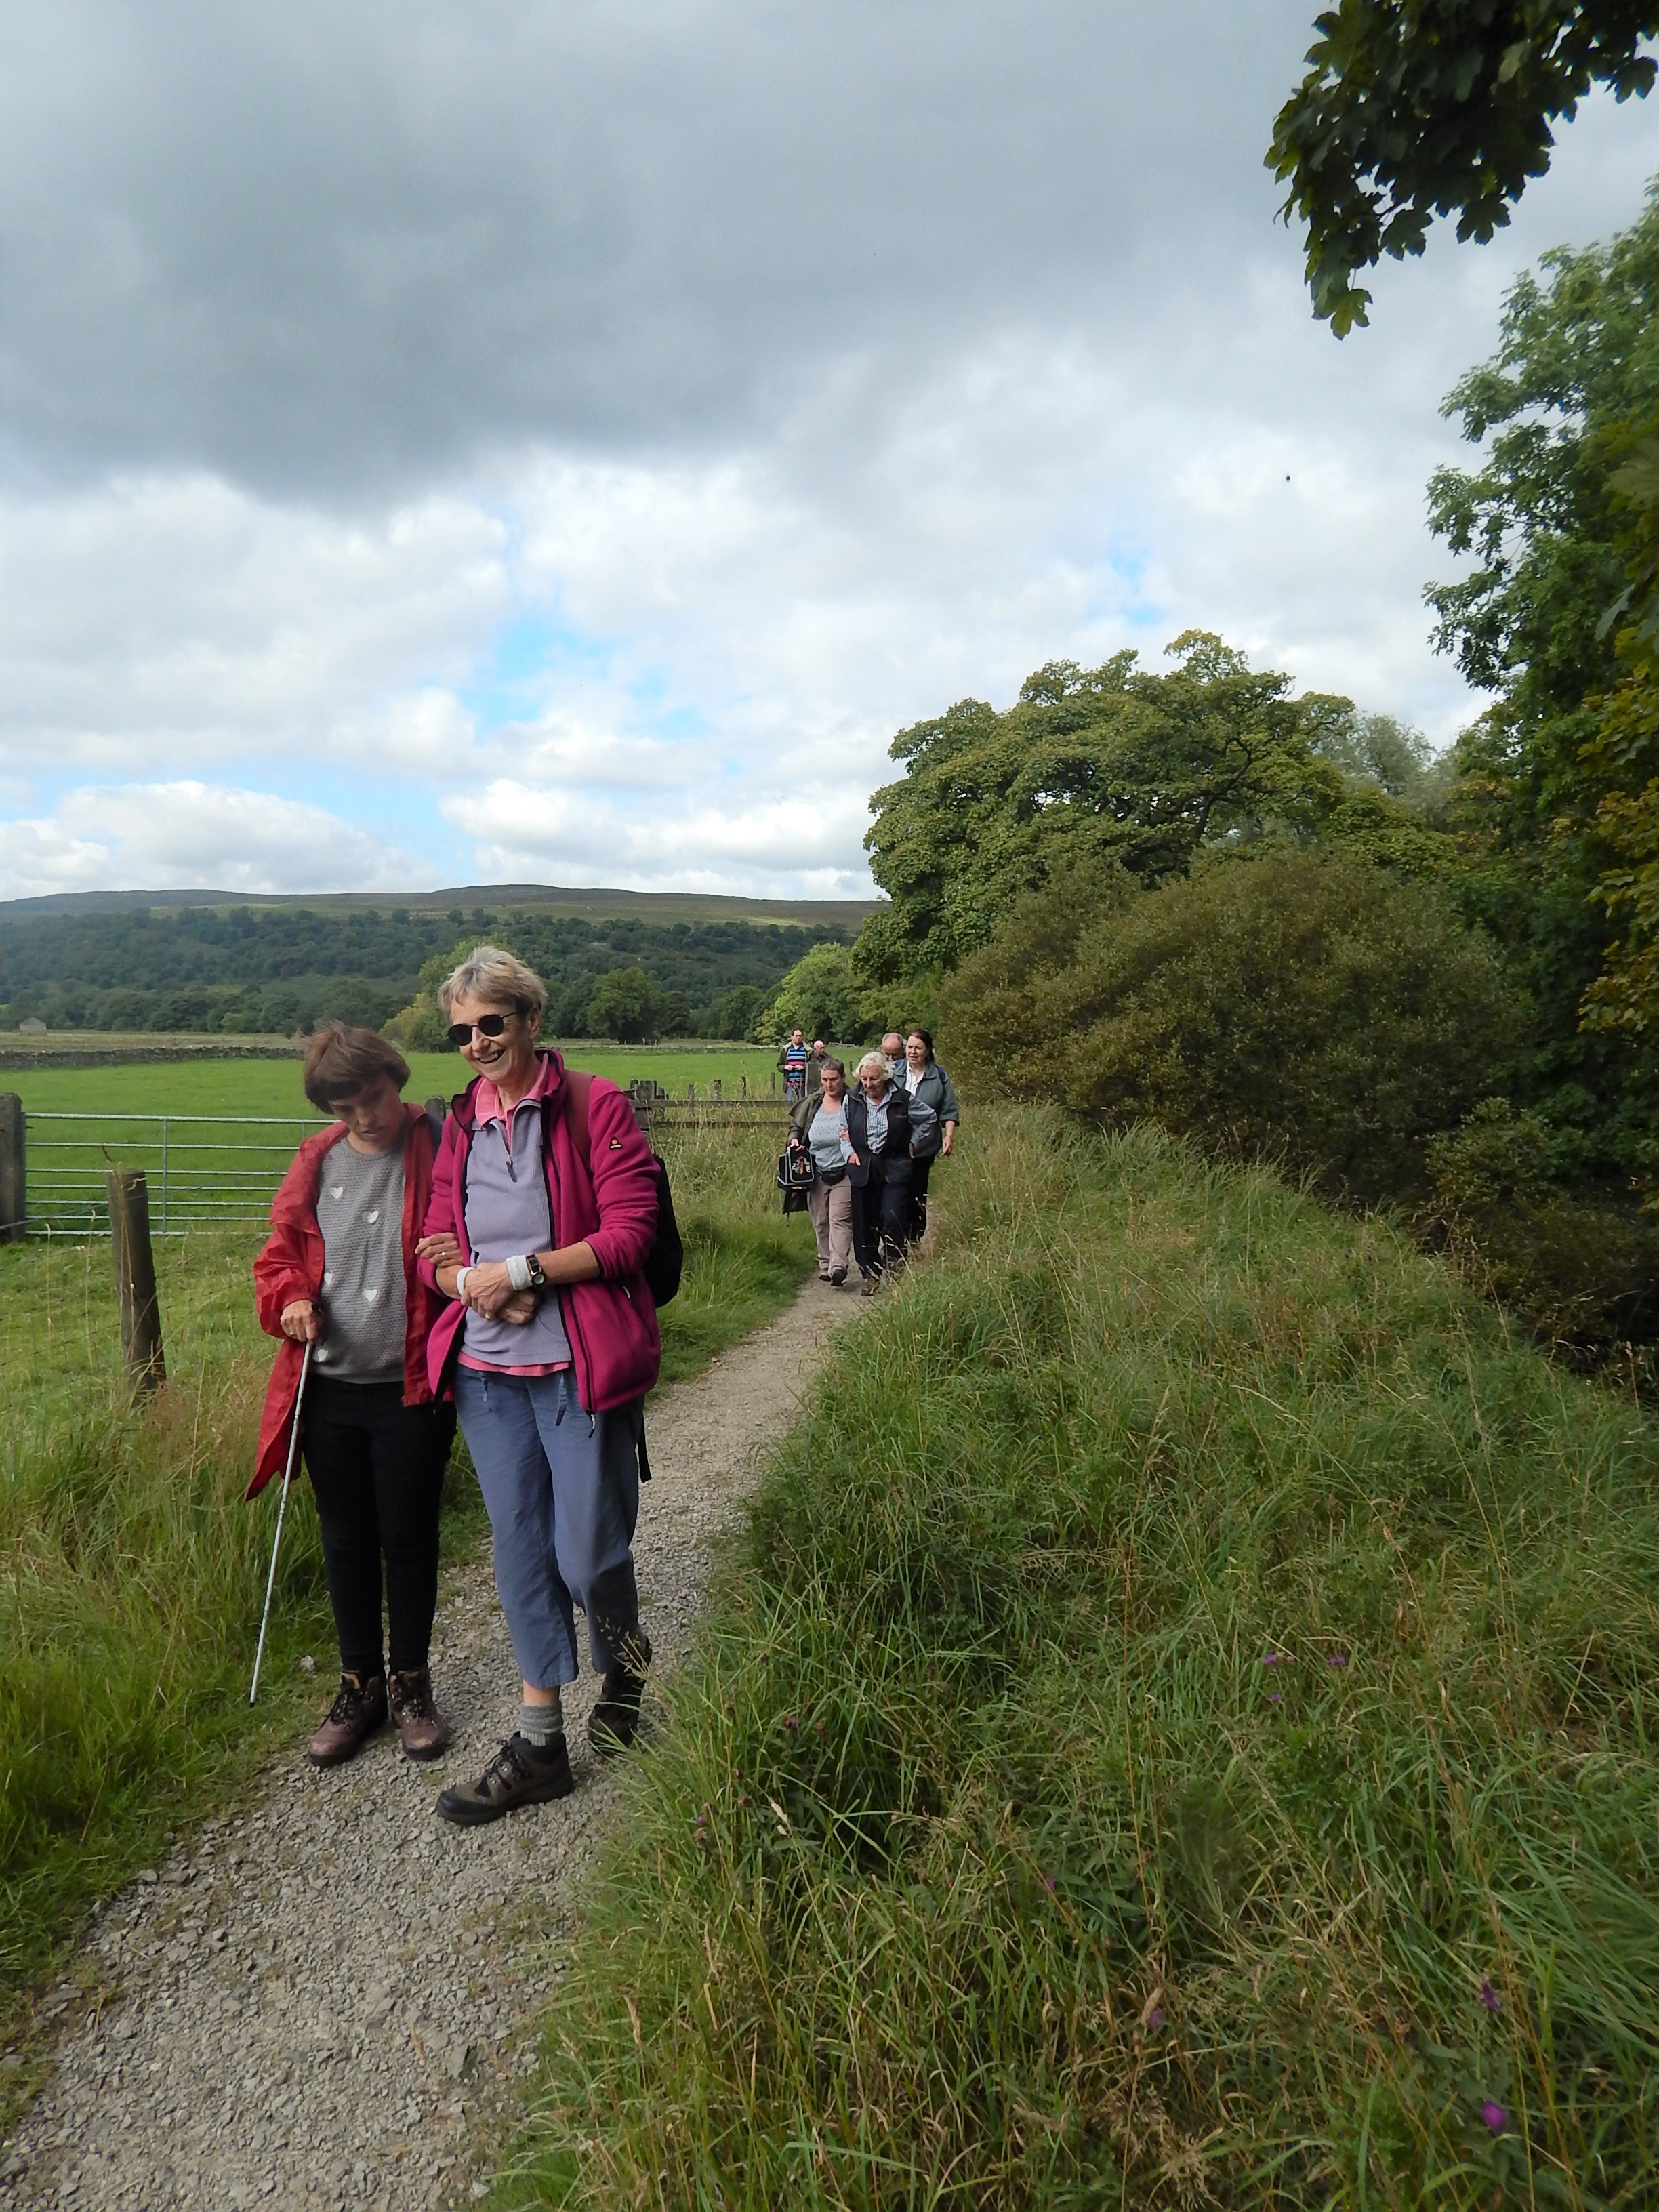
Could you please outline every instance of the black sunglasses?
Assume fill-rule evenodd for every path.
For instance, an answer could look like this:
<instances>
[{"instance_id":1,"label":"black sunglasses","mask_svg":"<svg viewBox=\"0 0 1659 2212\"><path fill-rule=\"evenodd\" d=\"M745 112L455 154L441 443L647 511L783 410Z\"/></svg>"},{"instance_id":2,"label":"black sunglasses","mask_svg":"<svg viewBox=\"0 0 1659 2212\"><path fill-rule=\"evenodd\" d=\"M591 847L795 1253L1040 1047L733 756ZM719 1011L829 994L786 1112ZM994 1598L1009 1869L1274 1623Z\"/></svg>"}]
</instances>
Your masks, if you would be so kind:
<instances>
[{"instance_id":1,"label":"black sunglasses","mask_svg":"<svg viewBox=\"0 0 1659 2212\"><path fill-rule=\"evenodd\" d=\"M490 1013L481 1017L475 1024L456 1023L450 1025L447 1034L451 1043L459 1049L470 1043L475 1033L490 1039L499 1038L503 1035L512 1017L497 1013Z\"/></svg>"}]
</instances>

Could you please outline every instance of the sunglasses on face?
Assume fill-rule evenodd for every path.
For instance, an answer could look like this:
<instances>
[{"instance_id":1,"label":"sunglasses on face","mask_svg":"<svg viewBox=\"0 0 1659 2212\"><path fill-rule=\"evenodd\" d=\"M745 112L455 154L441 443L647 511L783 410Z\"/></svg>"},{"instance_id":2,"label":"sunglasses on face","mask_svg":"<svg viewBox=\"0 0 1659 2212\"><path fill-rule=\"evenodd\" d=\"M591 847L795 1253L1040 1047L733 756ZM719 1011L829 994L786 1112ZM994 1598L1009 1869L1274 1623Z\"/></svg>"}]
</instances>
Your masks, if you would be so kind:
<instances>
[{"instance_id":1,"label":"sunglasses on face","mask_svg":"<svg viewBox=\"0 0 1659 2212\"><path fill-rule=\"evenodd\" d=\"M503 1035L512 1017L498 1013L489 1013L480 1018L475 1024L459 1022L450 1025L447 1033L450 1042L459 1049L471 1042L475 1034L489 1039L498 1039Z\"/></svg>"}]
</instances>

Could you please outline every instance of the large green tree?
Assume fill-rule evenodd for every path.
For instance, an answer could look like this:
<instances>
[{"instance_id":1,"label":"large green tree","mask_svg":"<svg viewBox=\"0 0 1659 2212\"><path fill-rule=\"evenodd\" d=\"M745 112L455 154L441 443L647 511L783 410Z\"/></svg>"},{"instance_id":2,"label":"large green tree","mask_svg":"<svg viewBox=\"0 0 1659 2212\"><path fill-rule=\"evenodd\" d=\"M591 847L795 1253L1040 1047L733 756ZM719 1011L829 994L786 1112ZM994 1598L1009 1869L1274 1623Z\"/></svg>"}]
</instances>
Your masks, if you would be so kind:
<instances>
[{"instance_id":1,"label":"large green tree","mask_svg":"<svg viewBox=\"0 0 1659 2212\"><path fill-rule=\"evenodd\" d=\"M1553 120L1571 117L1593 84L1611 84L1620 100L1649 91L1656 65L1638 46L1659 29L1656 0L1346 0L1317 17L1307 75L1278 115L1267 163L1290 188L1282 212L1307 224L1307 276L1316 311L1340 335L1365 319L1370 296L1352 277L1382 258L1420 254L1432 220L1456 213L1458 238L1486 240L1504 223L1528 182L1548 168Z\"/></svg>"},{"instance_id":2,"label":"large green tree","mask_svg":"<svg viewBox=\"0 0 1659 2212\"><path fill-rule=\"evenodd\" d=\"M1608 902L1623 834L1638 866L1643 825L1620 811L1659 763L1641 728L1642 702L1631 696L1620 610L1632 608L1633 520L1620 481L1659 409L1659 201L1652 195L1640 221L1607 246L1547 256L1542 275L1522 277L1507 300L1497 354L1460 382L1446 405L1481 453L1477 466L1439 471L1430 485L1431 522L1451 549L1472 562L1462 576L1430 589L1440 644L1495 702L1460 744L1448 820L1462 843L1464 902L1507 949L1536 1011L1539 1038L1531 1096L1557 1125L1582 1132L1589 1163L1622 1171L1645 1163L1658 1088L1650 1052L1615 1020L1612 1001L1598 1000L1612 1027L1600 1036L1583 1033L1580 1014L1630 917Z\"/></svg>"},{"instance_id":3,"label":"large green tree","mask_svg":"<svg viewBox=\"0 0 1659 2212\"><path fill-rule=\"evenodd\" d=\"M1352 723L1350 702L1314 695L1294 701L1285 675L1252 671L1243 656L1206 633L1187 632L1169 650L1177 665L1164 675L1142 671L1127 650L1092 671L1054 662L1031 676L1006 714L972 699L898 734L890 749L907 773L872 796L872 872L891 903L867 924L858 947L859 969L872 982L948 969L987 939L1015 898L1042 885L1055 868L1081 862L1117 865L1148 884L1183 871L1205 843L1247 843L1273 826L1310 836L1343 805L1349 788L1339 768L1319 756L1322 735Z\"/></svg>"}]
</instances>

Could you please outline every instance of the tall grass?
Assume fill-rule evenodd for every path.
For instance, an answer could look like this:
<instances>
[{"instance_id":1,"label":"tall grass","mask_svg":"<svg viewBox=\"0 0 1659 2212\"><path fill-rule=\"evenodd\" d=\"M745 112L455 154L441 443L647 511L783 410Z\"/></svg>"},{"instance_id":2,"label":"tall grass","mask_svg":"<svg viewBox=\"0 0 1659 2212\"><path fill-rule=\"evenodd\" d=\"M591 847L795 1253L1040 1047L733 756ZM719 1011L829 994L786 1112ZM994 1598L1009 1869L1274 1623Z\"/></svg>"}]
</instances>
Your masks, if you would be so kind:
<instances>
[{"instance_id":1,"label":"tall grass","mask_svg":"<svg viewBox=\"0 0 1659 2212\"><path fill-rule=\"evenodd\" d=\"M248 1267L255 1239L211 1233L161 1243L157 1256L170 1382L149 1407L132 1409L123 1385L108 1243L15 1246L0 1254L0 1996L15 1998L87 1903L152 1852L168 1826L217 1795L293 1717L296 1658L326 1633L314 1520L307 1499L289 1516L264 1710L250 1717L245 1698L270 1532L268 1516L242 1505L268 1358L252 1316Z\"/></svg>"},{"instance_id":2,"label":"tall grass","mask_svg":"<svg viewBox=\"0 0 1659 2212\"><path fill-rule=\"evenodd\" d=\"M259 1709L245 1703L273 1524L274 1490L255 1508L242 1504L271 1350L253 1318L249 1267L258 1235L203 1232L157 1243L169 1382L152 1404L134 1408L120 1381L118 1331L108 1243L50 1243L0 1249L0 2030L89 1903L154 1854L165 1832L228 1796L311 1716L333 1644L308 1487L298 1486L289 1508ZM770 1138L762 1131L677 1133L671 1161L688 1248L684 1291L663 1316L665 1376L688 1375L786 1301L811 1263L810 1231L777 1215ZM475 1486L459 1447L448 1485L446 1556L467 1549L483 1526ZM307 1650L318 1655L319 1676L308 1679L296 1663Z\"/></svg>"},{"instance_id":3,"label":"tall grass","mask_svg":"<svg viewBox=\"0 0 1659 2212\"><path fill-rule=\"evenodd\" d=\"M1103 1144L1030 1115L983 1119L951 1181L939 1249L834 1359L801 1430L775 1460L657 1753L641 1765L549 2031L544 2100L519 2187L540 2202L693 2207L1497 2206L1649 2203L1659 2162L1659 1794L1650 1734L1659 1672L1659 1526L1651 1421L1507 1338L1501 1321L1384 1225L1338 1219L1266 1174L1213 1170L1148 1132Z\"/></svg>"}]
</instances>

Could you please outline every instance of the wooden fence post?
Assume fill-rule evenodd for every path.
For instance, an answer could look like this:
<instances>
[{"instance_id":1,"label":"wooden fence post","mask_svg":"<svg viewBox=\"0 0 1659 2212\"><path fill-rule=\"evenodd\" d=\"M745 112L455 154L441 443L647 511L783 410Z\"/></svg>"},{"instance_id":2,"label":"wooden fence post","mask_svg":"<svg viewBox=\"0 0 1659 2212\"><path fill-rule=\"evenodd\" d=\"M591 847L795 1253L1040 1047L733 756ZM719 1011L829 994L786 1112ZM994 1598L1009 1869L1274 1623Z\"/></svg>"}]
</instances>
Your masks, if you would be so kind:
<instances>
[{"instance_id":1,"label":"wooden fence post","mask_svg":"<svg viewBox=\"0 0 1659 2212\"><path fill-rule=\"evenodd\" d=\"M123 1350L132 1388L139 1395L148 1394L166 1379L145 1174L112 1167L106 1177Z\"/></svg>"},{"instance_id":2,"label":"wooden fence post","mask_svg":"<svg viewBox=\"0 0 1659 2212\"><path fill-rule=\"evenodd\" d=\"M711 1096L713 1102L718 1103L723 1102L723 1079L713 1079L711 1084Z\"/></svg>"},{"instance_id":3,"label":"wooden fence post","mask_svg":"<svg viewBox=\"0 0 1659 2212\"><path fill-rule=\"evenodd\" d=\"M748 1080L746 1073L740 1075L740 1082L739 1097L741 1100L746 1102L749 1097Z\"/></svg>"},{"instance_id":4,"label":"wooden fence post","mask_svg":"<svg viewBox=\"0 0 1659 2212\"><path fill-rule=\"evenodd\" d=\"M0 1094L0 1242L21 1241L25 1237L27 1218L26 1123L21 1099L18 1094Z\"/></svg>"}]
</instances>

